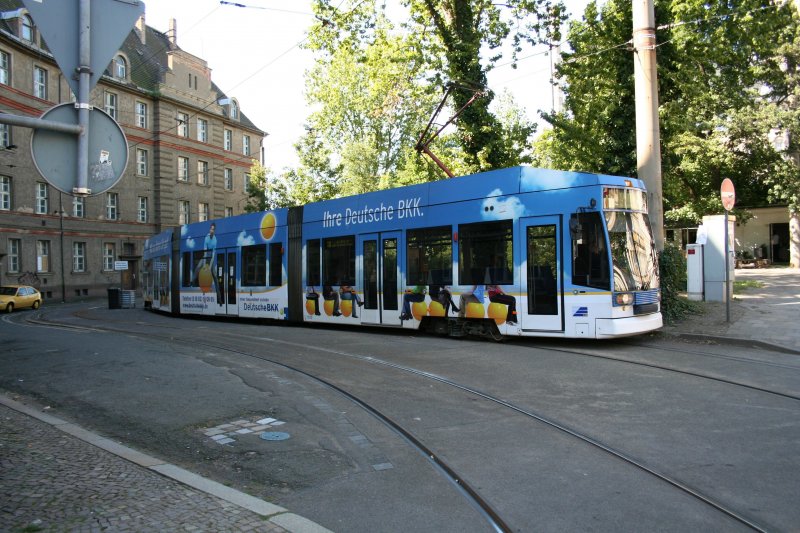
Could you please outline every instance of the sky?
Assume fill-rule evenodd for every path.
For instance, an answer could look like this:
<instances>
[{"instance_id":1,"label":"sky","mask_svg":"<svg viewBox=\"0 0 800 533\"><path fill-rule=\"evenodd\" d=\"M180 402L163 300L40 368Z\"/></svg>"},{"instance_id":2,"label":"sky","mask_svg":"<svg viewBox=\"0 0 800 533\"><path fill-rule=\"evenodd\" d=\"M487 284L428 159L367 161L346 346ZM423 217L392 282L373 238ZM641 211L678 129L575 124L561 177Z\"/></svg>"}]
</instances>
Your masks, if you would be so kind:
<instances>
[{"instance_id":1,"label":"sky","mask_svg":"<svg viewBox=\"0 0 800 533\"><path fill-rule=\"evenodd\" d=\"M264 141L266 166L277 172L297 163L294 145L304 132L303 125L309 113L304 96L305 73L313 64L311 53L300 46L314 20L309 0L284 1L280 0L234 0L248 8L223 4L218 0L145 0L145 23L159 31L167 32L171 17L177 20L177 43L180 48L207 61L213 80L228 96L237 98L243 113L268 135ZM544 46L522 54L532 56L520 61L516 70L509 65L501 66L489 74L489 86L497 95L508 89L532 120L539 120L538 110L551 110L550 59ZM574 16L580 16L587 0L569 0L567 4ZM389 5L398 1L388 0Z\"/></svg>"}]
</instances>

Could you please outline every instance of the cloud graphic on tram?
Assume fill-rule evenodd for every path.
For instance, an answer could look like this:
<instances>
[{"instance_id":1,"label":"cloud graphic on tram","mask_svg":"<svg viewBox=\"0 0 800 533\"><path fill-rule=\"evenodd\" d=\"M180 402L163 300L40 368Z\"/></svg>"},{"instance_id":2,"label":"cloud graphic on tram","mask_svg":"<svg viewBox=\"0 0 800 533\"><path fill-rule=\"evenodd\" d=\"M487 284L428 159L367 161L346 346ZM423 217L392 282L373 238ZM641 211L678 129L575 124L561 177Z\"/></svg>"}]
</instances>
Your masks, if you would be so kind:
<instances>
[{"instance_id":1,"label":"cloud graphic on tram","mask_svg":"<svg viewBox=\"0 0 800 533\"><path fill-rule=\"evenodd\" d=\"M492 220L505 219L513 217L520 217L525 215L526 208L516 196L502 197L502 190L498 188L490 192L482 203L481 207L482 211L481 215L484 220Z\"/></svg>"},{"instance_id":2,"label":"cloud graphic on tram","mask_svg":"<svg viewBox=\"0 0 800 533\"><path fill-rule=\"evenodd\" d=\"M237 246L249 246L255 244L255 240L253 236L247 235L246 231L242 231L237 238Z\"/></svg>"},{"instance_id":3,"label":"cloud graphic on tram","mask_svg":"<svg viewBox=\"0 0 800 533\"><path fill-rule=\"evenodd\" d=\"M196 244L194 239L190 237L186 241L186 247L190 249L194 249Z\"/></svg>"}]
</instances>

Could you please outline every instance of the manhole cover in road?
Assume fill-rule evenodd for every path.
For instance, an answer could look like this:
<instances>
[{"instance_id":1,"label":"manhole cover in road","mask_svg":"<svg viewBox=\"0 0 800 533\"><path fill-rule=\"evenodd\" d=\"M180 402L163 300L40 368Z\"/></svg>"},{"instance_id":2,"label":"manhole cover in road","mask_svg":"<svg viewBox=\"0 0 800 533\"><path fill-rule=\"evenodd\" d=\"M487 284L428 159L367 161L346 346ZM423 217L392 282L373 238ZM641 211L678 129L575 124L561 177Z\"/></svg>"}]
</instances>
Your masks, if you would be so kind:
<instances>
[{"instance_id":1,"label":"manhole cover in road","mask_svg":"<svg viewBox=\"0 0 800 533\"><path fill-rule=\"evenodd\" d=\"M271 441L279 441L286 440L290 438L290 434L283 432L264 432L260 434L260 438L264 440Z\"/></svg>"}]
</instances>

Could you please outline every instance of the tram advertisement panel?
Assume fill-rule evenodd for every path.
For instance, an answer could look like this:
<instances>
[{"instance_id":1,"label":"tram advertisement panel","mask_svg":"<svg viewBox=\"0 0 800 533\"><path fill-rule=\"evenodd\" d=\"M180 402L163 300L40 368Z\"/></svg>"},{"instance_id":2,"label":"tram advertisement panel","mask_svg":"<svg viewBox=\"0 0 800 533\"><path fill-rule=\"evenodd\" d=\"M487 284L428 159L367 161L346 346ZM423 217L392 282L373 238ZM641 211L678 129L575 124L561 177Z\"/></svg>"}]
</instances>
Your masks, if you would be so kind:
<instances>
[{"instance_id":1,"label":"tram advertisement panel","mask_svg":"<svg viewBox=\"0 0 800 533\"><path fill-rule=\"evenodd\" d=\"M180 308L182 313L214 315L226 315L283 319L287 317L286 271L285 256L287 211L282 209L181 226L181 275Z\"/></svg>"}]
</instances>

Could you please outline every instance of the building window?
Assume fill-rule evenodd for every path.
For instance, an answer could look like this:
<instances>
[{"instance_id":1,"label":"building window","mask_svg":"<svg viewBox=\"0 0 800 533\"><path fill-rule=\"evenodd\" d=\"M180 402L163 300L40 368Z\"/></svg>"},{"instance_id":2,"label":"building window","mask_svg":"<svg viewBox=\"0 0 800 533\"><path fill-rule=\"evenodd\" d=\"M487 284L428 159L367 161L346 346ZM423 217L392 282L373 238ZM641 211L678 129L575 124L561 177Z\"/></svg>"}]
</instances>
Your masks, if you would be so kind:
<instances>
[{"instance_id":1,"label":"building window","mask_svg":"<svg viewBox=\"0 0 800 533\"><path fill-rule=\"evenodd\" d=\"M251 155L250 154L251 147L250 142L250 136L246 135L243 135L243 154L247 156Z\"/></svg>"},{"instance_id":2,"label":"building window","mask_svg":"<svg viewBox=\"0 0 800 533\"><path fill-rule=\"evenodd\" d=\"M238 120L239 116L239 112L238 103L234 100L231 101L230 112L231 118L235 120Z\"/></svg>"},{"instance_id":3,"label":"building window","mask_svg":"<svg viewBox=\"0 0 800 533\"><path fill-rule=\"evenodd\" d=\"M187 157L183 157L179 156L178 159L178 180L183 181L188 181L189 177L189 160Z\"/></svg>"},{"instance_id":4,"label":"building window","mask_svg":"<svg viewBox=\"0 0 800 533\"><path fill-rule=\"evenodd\" d=\"M107 193L106 198L106 216L108 220L117 220L119 215L118 210L119 200L118 193Z\"/></svg>"},{"instance_id":5,"label":"building window","mask_svg":"<svg viewBox=\"0 0 800 533\"><path fill-rule=\"evenodd\" d=\"M226 129L224 131L224 149L228 151L232 151L232 140L233 134L232 130Z\"/></svg>"},{"instance_id":6,"label":"building window","mask_svg":"<svg viewBox=\"0 0 800 533\"><path fill-rule=\"evenodd\" d=\"M250 187L250 175L247 173L244 174L243 187L243 192L245 193L249 193Z\"/></svg>"},{"instance_id":7,"label":"building window","mask_svg":"<svg viewBox=\"0 0 800 533\"><path fill-rule=\"evenodd\" d=\"M199 203L198 216L198 221L203 222L209 219L209 203Z\"/></svg>"},{"instance_id":8,"label":"building window","mask_svg":"<svg viewBox=\"0 0 800 533\"><path fill-rule=\"evenodd\" d=\"M7 124L0 124L0 150L7 149L12 146L11 131L11 126Z\"/></svg>"},{"instance_id":9,"label":"building window","mask_svg":"<svg viewBox=\"0 0 800 533\"><path fill-rule=\"evenodd\" d=\"M142 102L136 102L135 107L136 119L136 123L138 127L145 129L147 128L147 112L148 114L147 104Z\"/></svg>"},{"instance_id":10,"label":"building window","mask_svg":"<svg viewBox=\"0 0 800 533\"><path fill-rule=\"evenodd\" d=\"M49 258L50 256L50 241L40 240L37 243L37 272L50 272Z\"/></svg>"},{"instance_id":11,"label":"building window","mask_svg":"<svg viewBox=\"0 0 800 533\"><path fill-rule=\"evenodd\" d=\"M225 210L225 217L232 217L233 215L233 208L231 207L227 207L226 205Z\"/></svg>"},{"instance_id":12,"label":"building window","mask_svg":"<svg viewBox=\"0 0 800 533\"><path fill-rule=\"evenodd\" d=\"M146 223L148 220L148 197L138 197L137 221L141 223Z\"/></svg>"},{"instance_id":13,"label":"building window","mask_svg":"<svg viewBox=\"0 0 800 533\"><path fill-rule=\"evenodd\" d=\"M46 100L48 93L47 89L48 81L48 71L40 67L34 67L33 82L34 96L38 98Z\"/></svg>"},{"instance_id":14,"label":"building window","mask_svg":"<svg viewBox=\"0 0 800 533\"><path fill-rule=\"evenodd\" d=\"M123 80L127 78L127 62L123 56L117 55L114 60L114 76L119 79L123 79Z\"/></svg>"},{"instance_id":15,"label":"building window","mask_svg":"<svg viewBox=\"0 0 800 533\"><path fill-rule=\"evenodd\" d=\"M10 63L10 54L4 51L0 51L0 84L10 85L11 70Z\"/></svg>"},{"instance_id":16,"label":"building window","mask_svg":"<svg viewBox=\"0 0 800 533\"><path fill-rule=\"evenodd\" d=\"M198 118L197 123L197 140L203 142L208 142L208 121L202 118Z\"/></svg>"},{"instance_id":17,"label":"building window","mask_svg":"<svg viewBox=\"0 0 800 533\"><path fill-rule=\"evenodd\" d=\"M233 190L233 170L229 168L224 168L224 186L225 190Z\"/></svg>"},{"instance_id":18,"label":"building window","mask_svg":"<svg viewBox=\"0 0 800 533\"><path fill-rule=\"evenodd\" d=\"M28 15L23 15L21 18L22 23L21 32L21 38L26 41L33 42L34 38L34 28L32 18Z\"/></svg>"},{"instance_id":19,"label":"building window","mask_svg":"<svg viewBox=\"0 0 800 533\"><path fill-rule=\"evenodd\" d=\"M11 187L12 181L10 177L6 176L0 176L0 210L7 211L11 209Z\"/></svg>"},{"instance_id":20,"label":"building window","mask_svg":"<svg viewBox=\"0 0 800 533\"><path fill-rule=\"evenodd\" d=\"M48 187L46 183L37 183L36 190L36 214L46 214L49 212Z\"/></svg>"},{"instance_id":21,"label":"building window","mask_svg":"<svg viewBox=\"0 0 800 533\"><path fill-rule=\"evenodd\" d=\"M179 224L184 225L190 223L190 201L179 201Z\"/></svg>"},{"instance_id":22,"label":"building window","mask_svg":"<svg viewBox=\"0 0 800 533\"><path fill-rule=\"evenodd\" d=\"M209 185L209 169L208 162L204 161L198 161L197 171L198 173L198 184L205 185Z\"/></svg>"},{"instance_id":23,"label":"building window","mask_svg":"<svg viewBox=\"0 0 800 533\"><path fill-rule=\"evenodd\" d=\"M73 197L73 216L79 218L83 218L85 215L85 197Z\"/></svg>"},{"instance_id":24,"label":"building window","mask_svg":"<svg viewBox=\"0 0 800 533\"><path fill-rule=\"evenodd\" d=\"M105 109L106 113L116 120L117 118L117 94L109 92L105 92Z\"/></svg>"},{"instance_id":25,"label":"building window","mask_svg":"<svg viewBox=\"0 0 800 533\"><path fill-rule=\"evenodd\" d=\"M177 132L179 136L184 137L189 137L189 116L187 113L179 112L177 114Z\"/></svg>"},{"instance_id":26,"label":"building window","mask_svg":"<svg viewBox=\"0 0 800 533\"><path fill-rule=\"evenodd\" d=\"M141 176L147 176L147 172L148 154L147 150L141 149L136 149L137 169L137 174Z\"/></svg>"},{"instance_id":27,"label":"building window","mask_svg":"<svg viewBox=\"0 0 800 533\"><path fill-rule=\"evenodd\" d=\"M73 242L73 272L85 272L86 248L86 243L82 242Z\"/></svg>"},{"instance_id":28,"label":"building window","mask_svg":"<svg viewBox=\"0 0 800 533\"><path fill-rule=\"evenodd\" d=\"M104 243L103 248L103 270L108 271L114 270L115 254L115 243Z\"/></svg>"},{"instance_id":29,"label":"building window","mask_svg":"<svg viewBox=\"0 0 800 533\"><path fill-rule=\"evenodd\" d=\"M8 241L8 247L7 251L8 255L8 260L7 273L18 273L21 269L20 257L21 253L21 239L16 239L10 238Z\"/></svg>"}]
</instances>

